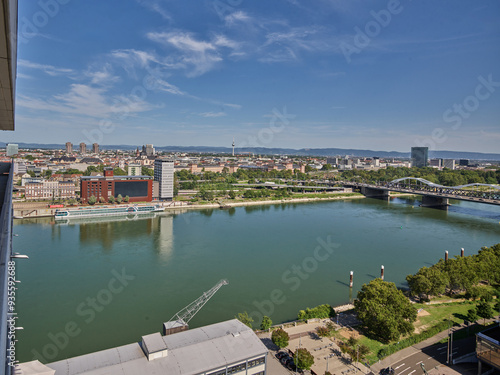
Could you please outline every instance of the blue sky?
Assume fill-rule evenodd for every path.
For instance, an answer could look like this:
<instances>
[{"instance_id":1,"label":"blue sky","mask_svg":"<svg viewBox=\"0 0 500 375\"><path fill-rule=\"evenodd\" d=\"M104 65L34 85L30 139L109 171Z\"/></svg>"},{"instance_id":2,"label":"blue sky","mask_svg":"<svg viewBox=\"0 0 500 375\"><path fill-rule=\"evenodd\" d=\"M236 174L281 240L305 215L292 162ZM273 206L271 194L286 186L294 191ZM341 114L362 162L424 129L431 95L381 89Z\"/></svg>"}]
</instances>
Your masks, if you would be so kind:
<instances>
[{"instance_id":1,"label":"blue sky","mask_svg":"<svg viewBox=\"0 0 500 375\"><path fill-rule=\"evenodd\" d=\"M204 1L144 0L19 0L18 68L16 110L16 132L2 132L3 141L52 143L79 142L107 144L201 145L230 146L234 135L237 146L304 148L330 147L406 151L413 146L428 146L432 149L489 152L500 152L500 2L493 0L406 1L316 0L208 0Z\"/></svg>"}]
</instances>

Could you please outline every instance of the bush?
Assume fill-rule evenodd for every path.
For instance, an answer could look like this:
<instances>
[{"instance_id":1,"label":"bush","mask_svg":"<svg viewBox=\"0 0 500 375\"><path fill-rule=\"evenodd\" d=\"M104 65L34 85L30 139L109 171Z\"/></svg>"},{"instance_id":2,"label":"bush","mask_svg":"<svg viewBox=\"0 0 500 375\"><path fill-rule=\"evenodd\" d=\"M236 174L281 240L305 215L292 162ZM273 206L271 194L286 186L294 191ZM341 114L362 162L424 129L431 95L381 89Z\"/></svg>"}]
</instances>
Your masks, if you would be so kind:
<instances>
[{"instance_id":1,"label":"bush","mask_svg":"<svg viewBox=\"0 0 500 375\"><path fill-rule=\"evenodd\" d=\"M445 320L416 335L414 335L402 340L397 343L389 345L379 350L378 354L377 354L380 359L384 358L396 352L405 348L413 345L425 340L449 328L449 320Z\"/></svg>"},{"instance_id":2,"label":"bush","mask_svg":"<svg viewBox=\"0 0 500 375\"><path fill-rule=\"evenodd\" d=\"M298 314L298 320L305 320L309 319L318 318L322 319L335 316L335 312L333 308L328 304L322 304L324 305L319 305L313 308L306 308L306 310L300 310Z\"/></svg>"}]
</instances>

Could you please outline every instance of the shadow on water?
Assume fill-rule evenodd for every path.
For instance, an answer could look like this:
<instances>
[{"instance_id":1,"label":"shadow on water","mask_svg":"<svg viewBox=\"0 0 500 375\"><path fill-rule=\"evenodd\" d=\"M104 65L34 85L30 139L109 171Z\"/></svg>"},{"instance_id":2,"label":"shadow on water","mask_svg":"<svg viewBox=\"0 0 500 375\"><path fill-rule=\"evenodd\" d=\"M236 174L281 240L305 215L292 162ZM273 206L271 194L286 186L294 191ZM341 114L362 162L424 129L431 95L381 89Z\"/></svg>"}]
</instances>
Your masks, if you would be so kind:
<instances>
[{"instance_id":1,"label":"shadow on water","mask_svg":"<svg viewBox=\"0 0 500 375\"><path fill-rule=\"evenodd\" d=\"M349 287L349 284L341 281L340 280L336 280L336 282L347 287Z\"/></svg>"},{"instance_id":2,"label":"shadow on water","mask_svg":"<svg viewBox=\"0 0 500 375\"><path fill-rule=\"evenodd\" d=\"M371 274L367 274L365 275L373 279L377 278L378 277Z\"/></svg>"}]
</instances>

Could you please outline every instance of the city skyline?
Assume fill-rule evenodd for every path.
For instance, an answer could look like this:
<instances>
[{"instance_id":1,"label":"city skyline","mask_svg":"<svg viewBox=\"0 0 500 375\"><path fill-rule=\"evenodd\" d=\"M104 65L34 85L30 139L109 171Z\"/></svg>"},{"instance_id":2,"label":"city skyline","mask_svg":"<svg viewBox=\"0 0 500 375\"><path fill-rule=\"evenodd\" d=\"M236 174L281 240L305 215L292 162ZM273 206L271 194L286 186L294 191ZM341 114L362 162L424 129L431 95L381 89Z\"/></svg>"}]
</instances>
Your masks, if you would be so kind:
<instances>
[{"instance_id":1,"label":"city skyline","mask_svg":"<svg viewBox=\"0 0 500 375\"><path fill-rule=\"evenodd\" d=\"M459 7L453 2L336 2L318 1L314 7L306 7L295 1L282 1L267 5L235 1L208 1L195 9L178 2L147 0L87 5L75 2L64 4L57 2L19 4L18 61L16 131L4 133L4 142L74 143L99 144L146 144L152 142L161 145L230 147L234 135L235 147L300 148L342 148L408 151L411 147L428 146L430 150L446 150L493 153L498 151L500 103L500 28L494 16L500 11L500 4L490 1L479 4L464 0ZM133 15L134 27L128 26Z\"/></svg>"}]
</instances>

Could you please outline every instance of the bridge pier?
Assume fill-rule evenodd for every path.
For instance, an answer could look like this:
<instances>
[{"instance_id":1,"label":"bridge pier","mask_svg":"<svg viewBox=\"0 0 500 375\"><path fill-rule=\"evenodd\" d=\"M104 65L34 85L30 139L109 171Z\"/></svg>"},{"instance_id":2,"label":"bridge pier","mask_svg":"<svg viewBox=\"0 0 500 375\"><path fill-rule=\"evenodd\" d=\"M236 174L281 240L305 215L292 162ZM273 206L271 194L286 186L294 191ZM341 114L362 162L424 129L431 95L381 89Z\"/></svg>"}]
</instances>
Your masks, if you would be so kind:
<instances>
[{"instance_id":1,"label":"bridge pier","mask_svg":"<svg viewBox=\"0 0 500 375\"><path fill-rule=\"evenodd\" d=\"M446 207L450 205L449 202L448 198L436 197L435 196L423 195L422 199L422 203L421 206L424 207Z\"/></svg>"},{"instance_id":2,"label":"bridge pier","mask_svg":"<svg viewBox=\"0 0 500 375\"><path fill-rule=\"evenodd\" d=\"M390 194L389 190L366 187L364 186L360 188L360 192L365 196L368 198L376 198L389 200Z\"/></svg>"}]
</instances>

